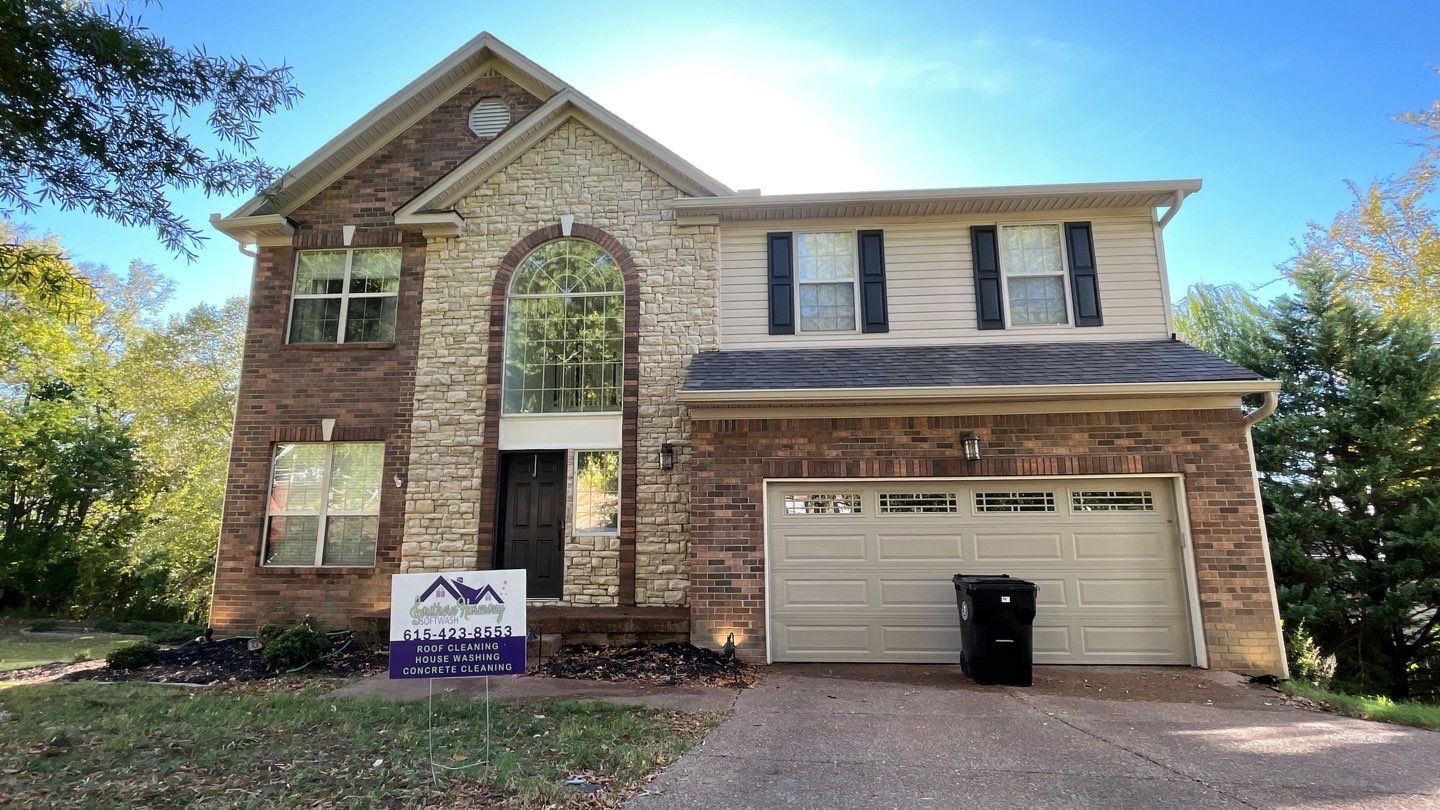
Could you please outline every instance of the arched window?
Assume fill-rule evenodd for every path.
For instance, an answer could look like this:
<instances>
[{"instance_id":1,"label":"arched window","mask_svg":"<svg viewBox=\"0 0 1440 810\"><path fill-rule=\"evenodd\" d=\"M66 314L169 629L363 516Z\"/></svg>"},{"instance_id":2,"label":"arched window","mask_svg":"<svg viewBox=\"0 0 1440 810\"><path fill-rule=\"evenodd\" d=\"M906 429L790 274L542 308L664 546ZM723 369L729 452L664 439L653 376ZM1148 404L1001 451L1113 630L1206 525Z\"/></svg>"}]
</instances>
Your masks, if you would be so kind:
<instances>
[{"instance_id":1,"label":"arched window","mask_svg":"<svg viewBox=\"0 0 1440 810\"><path fill-rule=\"evenodd\" d=\"M594 243L576 238L548 242L527 255L514 270L508 295L502 413L514 414L620 412L623 367L624 293L622 272L614 259Z\"/></svg>"}]
</instances>

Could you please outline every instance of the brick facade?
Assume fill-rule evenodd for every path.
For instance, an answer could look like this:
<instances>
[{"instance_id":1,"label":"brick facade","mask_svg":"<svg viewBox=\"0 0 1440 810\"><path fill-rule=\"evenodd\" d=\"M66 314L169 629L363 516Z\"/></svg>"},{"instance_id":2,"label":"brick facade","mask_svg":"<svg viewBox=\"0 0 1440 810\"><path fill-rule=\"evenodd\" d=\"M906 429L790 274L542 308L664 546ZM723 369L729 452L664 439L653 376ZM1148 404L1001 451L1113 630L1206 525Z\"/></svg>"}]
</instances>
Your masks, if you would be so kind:
<instances>
[{"instance_id":1,"label":"brick facade","mask_svg":"<svg viewBox=\"0 0 1440 810\"><path fill-rule=\"evenodd\" d=\"M994 416L924 416L808 419L708 419L698 412L692 431L693 454L690 594L693 641L717 645L731 631L744 640L741 651L753 660L765 659L765 628L763 479L772 478L839 477L867 478L912 477L1114 475L1183 472L1203 623L1211 667L1280 673L1283 667L1245 430L1238 410L1177 410ZM966 462L959 442L970 431L984 442L985 459Z\"/></svg>"},{"instance_id":2,"label":"brick facade","mask_svg":"<svg viewBox=\"0 0 1440 810\"><path fill-rule=\"evenodd\" d=\"M501 96L511 104L513 123L542 102L499 74L484 75L437 107L289 216L297 230L291 247L261 247L255 266L210 623L221 632L252 633L259 623L312 615L327 626L347 627L355 615L388 608L389 575L399 571L406 491L392 483L408 479L411 419L427 240L393 227L393 211L487 143L469 131L465 114L481 97ZM267 568L260 565L269 470L274 443L290 441L318 441L322 418L337 419L333 440L384 441L386 445L376 566L372 568ZM285 344L296 249L343 247L343 225L356 225L353 247L403 246L394 344L290 345Z\"/></svg>"}]
</instances>

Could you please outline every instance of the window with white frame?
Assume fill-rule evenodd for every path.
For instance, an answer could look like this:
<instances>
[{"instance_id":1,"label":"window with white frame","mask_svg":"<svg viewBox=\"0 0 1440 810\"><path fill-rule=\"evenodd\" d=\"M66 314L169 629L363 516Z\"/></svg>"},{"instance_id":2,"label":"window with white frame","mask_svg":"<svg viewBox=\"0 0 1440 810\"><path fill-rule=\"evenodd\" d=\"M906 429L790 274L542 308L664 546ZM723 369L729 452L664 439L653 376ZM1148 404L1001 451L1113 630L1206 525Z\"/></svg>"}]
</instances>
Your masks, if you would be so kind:
<instances>
[{"instance_id":1,"label":"window with white frame","mask_svg":"<svg viewBox=\"0 0 1440 810\"><path fill-rule=\"evenodd\" d=\"M620 412L621 405L624 334L624 290L622 273L616 261L595 243L577 239L560 239L541 246L523 259L513 274L508 295L502 412L515 414Z\"/></svg>"},{"instance_id":2,"label":"window with white frame","mask_svg":"<svg viewBox=\"0 0 1440 810\"><path fill-rule=\"evenodd\" d=\"M378 342L394 341L394 336L402 251L398 248L375 248L371 249L309 250L297 252L288 342L294 344Z\"/></svg>"},{"instance_id":3,"label":"window with white frame","mask_svg":"<svg viewBox=\"0 0 1440 810\"><path fill-rule=\"evenodd\" d=\"M1005 277L1010 326L1068 324L1068 314L1064 258L1059 226L1054 224L1001 226L1001 266Z\"/></svg>"},{"instance_id":4,"label":"window with white frame","mask_svg":"<svg viewBox=\"0 0 1440 810\"><path fill-rule=\"evenodd\" d=\"M270 566L374 566L378 533L384 444L379 442L283 443L274 448L265 531L264 564Z\"/></svg>"},{"instance_id":5,"label":"window with white frame","mask_svg":"<svg viewBox=\"0 0 1440 810\"><path fill-rule=\"evenodd\" d=\"M615 534L619 528L620 482L620 451L606 450L602 451L577 451L576 456L574 484L575 498L575 530L577 534Z\"/></svg>"},{"instance_id":6,"label":"window with white frame","mask_svg":"<svg viewBox=\"0 0 1440 810\"><path fill-rule=\"evenodd\" d=\"M856 239L854 232L823 232L819 233L797 233L795 251L799 328L801 332L853 331L857 328L856 309L858 276Z\"/></svg>"}]
</instances>

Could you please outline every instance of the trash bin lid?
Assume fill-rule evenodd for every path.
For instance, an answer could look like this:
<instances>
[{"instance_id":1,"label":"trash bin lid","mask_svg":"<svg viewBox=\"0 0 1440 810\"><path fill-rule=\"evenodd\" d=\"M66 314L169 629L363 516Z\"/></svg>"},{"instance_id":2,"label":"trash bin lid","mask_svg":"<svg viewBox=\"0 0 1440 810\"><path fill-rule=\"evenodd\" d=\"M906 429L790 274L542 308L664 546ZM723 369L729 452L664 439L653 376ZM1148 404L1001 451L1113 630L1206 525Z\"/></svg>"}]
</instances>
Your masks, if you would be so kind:
<instances>
[{"instance_id":1,"label":"trash bin lid","mask_svg":"<svg viewBox=\"0 0 1440 810\"><path fill-rule=\"evenodd\" d=\"M1009 590L1022 590L1039 589L1035 583L1025 580L1014 578L1007 574L969 575L958 573L951 578L956 588L964 585L972 590L1000 589Z\"/></svg>"}]
</instances>

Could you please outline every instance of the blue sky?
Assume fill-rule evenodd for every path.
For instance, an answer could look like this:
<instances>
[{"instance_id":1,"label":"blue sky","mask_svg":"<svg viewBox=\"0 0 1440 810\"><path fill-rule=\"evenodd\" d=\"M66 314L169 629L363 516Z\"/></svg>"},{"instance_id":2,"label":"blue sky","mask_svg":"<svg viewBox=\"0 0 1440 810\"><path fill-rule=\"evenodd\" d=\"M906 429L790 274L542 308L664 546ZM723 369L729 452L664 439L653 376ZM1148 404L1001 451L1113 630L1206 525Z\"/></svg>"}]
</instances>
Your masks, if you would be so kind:
<instances>
[{"instance_id":1,"label":"blue sky","mask_svg":"<svg viewBox=\"0 0 1440 810\"><path fill-rule=\"evenodd\" d=\"M1440 4L1332 3L950 3L748 2L696 5L694 14L673 3L552 3L252 2L244 4L175 2L142 10L143 22L170 41L292 66L305 99L267 122L258 148L273 164L292 165L482 29L494 34L732 187L758 187L767 193L1199 177L1206 183L1165 232L1173 291L1201 281L1265 285L1310 220L1327 221L1350 201L1345 182L1400 172L1413 160L1409 129L1390 117L1440 97ZM122 269L132 258L154 262L178 283L177 308L248 292L250 263L230 240L214 233L194 264L168 255L147 230L128 229L78 213L42 209L20 221L60 233L74 258ZM189 194L174 197L182 214L197 224L241 202Z\"/></svg>"}]
</instances>

